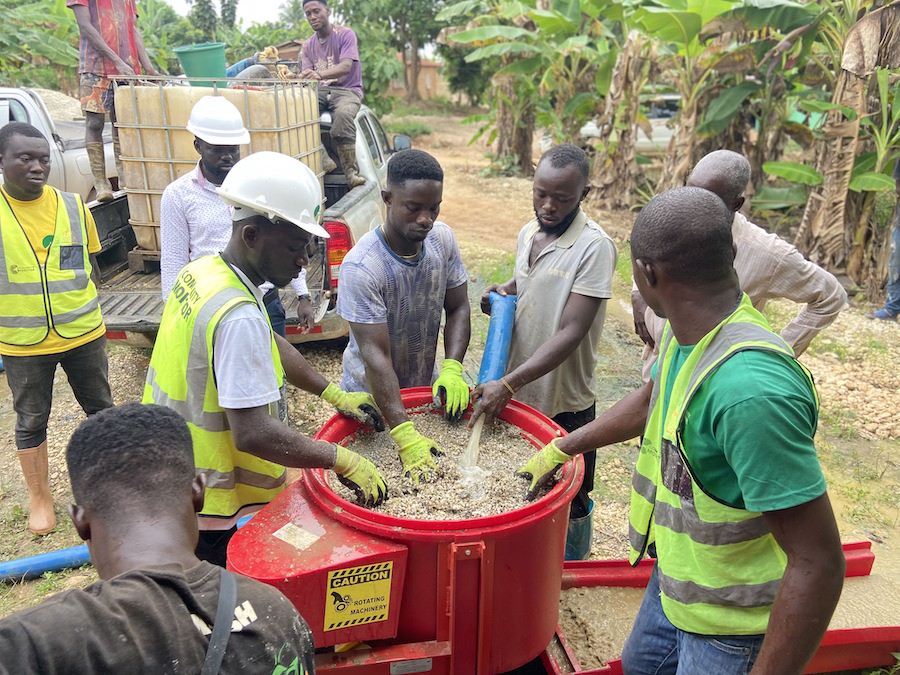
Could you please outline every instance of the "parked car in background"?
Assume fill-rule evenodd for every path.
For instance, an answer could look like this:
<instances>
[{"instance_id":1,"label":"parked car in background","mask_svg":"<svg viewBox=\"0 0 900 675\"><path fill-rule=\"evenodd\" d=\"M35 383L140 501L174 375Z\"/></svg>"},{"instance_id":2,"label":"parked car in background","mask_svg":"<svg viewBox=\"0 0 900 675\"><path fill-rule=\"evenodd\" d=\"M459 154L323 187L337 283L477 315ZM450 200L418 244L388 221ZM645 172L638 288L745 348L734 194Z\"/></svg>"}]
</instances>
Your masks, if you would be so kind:
<instances>
[{"instance_id":1,"label":"parked car in background","mask_svg":"<svg viewBox=\"0 0 900 675\"><path fill-rule=\"evenodd\" d=\"M23 122L31 124L42 132L50 144L51 158L51 170L48 182L53 187L80 195L85 202L93 200L95 195L93 178L85 146L85 129L83 120L54 120L40 95L34 90L23 88L0 87L0 128L11 122ZM108 176L117 186L116 164L114 158L111 126L107 123L103 135Z\"/></svg>"},{"instance_id":2,"label":"parked car in background","mask_svg":"<svg viewBox=\"0 0 900 675\"><path fill-rule=\"evenodd\" d=\"M674 120L680 108L681 97L676 94L657 94L646 97L642 102L642 111L649 122L652 133L649 137L639 125L634 149L639 153L647 155L660 154L665 152L674 133ZM592 139L597 139L600 135L596 120L590 120L580 130L580 136L583 142L590 143Z\"/></svg>"}]
</instances>

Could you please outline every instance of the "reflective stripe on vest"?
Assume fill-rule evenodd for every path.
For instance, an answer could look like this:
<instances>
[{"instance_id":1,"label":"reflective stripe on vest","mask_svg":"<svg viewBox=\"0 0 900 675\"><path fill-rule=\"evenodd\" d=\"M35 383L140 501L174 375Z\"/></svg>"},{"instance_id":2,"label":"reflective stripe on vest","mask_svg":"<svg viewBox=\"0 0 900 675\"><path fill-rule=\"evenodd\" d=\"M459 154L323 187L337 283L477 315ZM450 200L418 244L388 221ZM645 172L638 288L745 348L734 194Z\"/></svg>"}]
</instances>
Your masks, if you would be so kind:
<instances>
[{"instance_id":1,"label":"reflective stripe on vest","mask_svg":"<svg viewBox=\"0 0 900 675\"><path fill-rule=\"evenodd\" d=\"M42 264L4 194L0 200L0 296L3 300L0 316L0 342L18 346L38 345L48 336L51 325L62 338L72 339L87 334L103 324L96 288L90 278L92 269L87 248L87 233L82 204L78 196L51 188L57 196L57 210L53 239L48 249L46 261Z\"/></svg>"},{"instance_id":2,"label":"reflective stripe on vest","mask_svg":"<svg viewBox=\"0 0 900 675\"><path fill-rule=\"evenodd\" d=\"M219 256L208 256L190 263L180 273L166 303L146 380L143 401L166 406L178 412L187 422L192 434L197 471L207 476L207 491L201 516L229 518L248 506L267 504L282 490L287 476L284 467L238 450L234 445L226 413L219 404L213 367L213 340L218 323L237 306L252 303L266 316L264 308L236 274ZM284 374L273 333L271 344L273 369L279 386L283 389ZM277 416L278 405L270 405L270 414Z\"/></svg>"},{"instance_id":3,"label":"reflective stripe on vest","mask_svg":"<svg viewBox=\"0 0 900 675\"><path fill-rule=\"evenodd\" d=\"M677 375L664 421L660 393L665 391L674 355L671 333L668 324L664 333L645 434L632 482L629 536L632 564L636 564L653 540L657 544L659 578L663 608L670 622L684 630L702 634L741 635L765 633L770 609L783 574L786 557L773 538L762 514L728 506L705 492L693 474L682 447L682 434L686 410L699 387L722 363L737 352L749 349L769 350L793 360L793 350L770 330L763 316L754 309L745 294L737 310L697 343ZM815 398L815 389L808 371L799 364Z\"/></svg>"}]
</instances>

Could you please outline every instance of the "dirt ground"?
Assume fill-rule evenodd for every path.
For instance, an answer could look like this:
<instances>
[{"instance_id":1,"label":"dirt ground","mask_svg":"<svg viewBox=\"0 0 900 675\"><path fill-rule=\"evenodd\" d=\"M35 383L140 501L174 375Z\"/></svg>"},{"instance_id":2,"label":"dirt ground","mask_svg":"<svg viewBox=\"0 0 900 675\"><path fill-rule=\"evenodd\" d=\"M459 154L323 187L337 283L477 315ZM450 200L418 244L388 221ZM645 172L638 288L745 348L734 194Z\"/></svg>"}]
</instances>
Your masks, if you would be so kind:
<instances>
[{"instance_id":1,"label":"dirt ground","mask_svg":"<svg viewBox=\"0 0 900 675\"><path fill-rule=\"evenodd\" d=\"M817 379L822 407L817 441L842 535L847 540L869 539L875 543L876 572L896 582L900 579L900 420L897 410L896 364L900 361L900 324L868 322L862 315L870 308L851 305L814 343L803 359ZM414 117L430 127L433 133L416 139L415 146L429 150L440 160L446 174L441 218L455 229L470 275L470 295L474 304L487 283L508 279L518 230L531 217L530 180L484 176L488 163L484 144L467 145L475 128L461 124L461 118ZM62 458L66 440L83 416L59 371L50 426L51 472L60 525L54 533L41 539L29 535L25 529L27 500L16 459L13 438L14 417L4 374L0 378L0 561L80 544L64 513L71 496ZM630 284L626 238L634 216L629 212L600 213L587 209L619 244L620 259L599 354L597 396L600 411L639 384L640 342L633 333L629 300ZM625 444L600 452L596 475L593 557L624 557L626 552L628 491L637 445ZM81 586L97 578L89 566L80 570L48 575L38 581L0 584L0 617L64 588ZM110 374L116 403L140 399L149 352L120 346L110 346ZM313 432L331 413L312 396L291 391L291 421L297 429ZM302 352L331 380L339 378L341 344L303 346ZM464 366L474 379L477 372L487 324L473 303L473 341ZM783 325L797 309L787 302L773 302L766 310L775 327ZM900 616L899 606L891 608L894 616Z\"/></svg>"}]
</instances>

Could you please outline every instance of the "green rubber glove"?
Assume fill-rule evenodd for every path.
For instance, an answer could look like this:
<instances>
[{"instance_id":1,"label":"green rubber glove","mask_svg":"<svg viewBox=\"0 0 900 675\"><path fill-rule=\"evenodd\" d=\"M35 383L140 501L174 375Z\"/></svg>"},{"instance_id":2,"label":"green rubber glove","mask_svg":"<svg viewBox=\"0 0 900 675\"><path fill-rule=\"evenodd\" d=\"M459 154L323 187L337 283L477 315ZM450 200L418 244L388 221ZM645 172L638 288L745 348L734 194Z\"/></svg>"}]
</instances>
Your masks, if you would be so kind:
<instances>
[{"instance_id":1,"label":"green rubber glove","mask_svg":"<svg viewBox=\"0 0 900 675\"><path fill-rule=\"evenodd\" d=\"M556 446L555 439L537 453L524 465L517 470L515 474L531 480L526 496L526 500L532 501L539 491L554 480L557 469L572 458Z\"/></svg>"},{"instance_id":2,"label":"green rubber glove","mask_svg":"<svg viewBox=\"0 0 900 675\"><path fill-rule=\"evenodd\" d=\"M340 413L355 419L374 428L378 432L384 431L385 427L384 421L372 395L366 392L346 392L330 382L320 396L323 400L335 407Z\"/></svg>"},{"instance_id":3,"label":"green rubber glove","mask_svg":"<svg viewBox=\"0 0 900 675\"><path fill-rule=\"evenodd\" d=\"M372 462L353 451L336 444L336 457L333 469L342 484L354 491L358 504L365 506L379 506L387 497L387 489L385 481L378 470Z\"/></svg>"},{"instance_id":4,"label":"green rubber glove","mask_svg":"<svg viewBox=\"0 0 900 675\"><path fill-rule=\"evenodd\" d=\"M455 422L459 420L468 406L470 393L469 387L462 377L463 367L459 361L447 358L443 361L439 376L433 384L433 397L440 399L443 406L445 419Z\"/></svg>"},{"instance_id":5,"label":"green rubber glove","mask_svg":"<svg viewBox=\"0 0 900 675\"><path fill-rule=\"evenodd\" d=\"M428 482L436 477L438 468L434 459L434 455L442 455L443 451L435 441L420 434L414 427L412 421L407 421L390 430L390 434L399 448L399 454L405 474L416 484L422 481Z\"/></svg>"}]
</instances>

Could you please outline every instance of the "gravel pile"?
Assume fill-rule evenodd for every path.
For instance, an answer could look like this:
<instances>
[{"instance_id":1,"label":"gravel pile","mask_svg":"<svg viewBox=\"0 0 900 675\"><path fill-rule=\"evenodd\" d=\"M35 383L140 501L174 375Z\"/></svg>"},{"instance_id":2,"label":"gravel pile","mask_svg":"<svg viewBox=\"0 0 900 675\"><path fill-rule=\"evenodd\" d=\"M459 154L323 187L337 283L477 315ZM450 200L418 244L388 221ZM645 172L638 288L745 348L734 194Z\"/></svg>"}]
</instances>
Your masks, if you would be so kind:
<instances>
[{"instance_id":1,"label":"gravel pile","mask_svg":"<svg viewBox=\"0 0 900 675\"><path fill-rule=\"evenodd\" d=\"M452 425L429 409L419 411L411 416L418 431L441 444L446 454L436 459L441 475L437 480L416 486L404 475L396 447L388 434L369 432L345 439L344 444L372 460L382 472L388 485L389 497L376 511L393 516L425 520L455 520L487 516L507 512L523 505L527 483L525 479L514 476L514 472L535 452L536 444L525 438L519 429L498 420L491 428L485 427L480 442L479 466L489 472L480 489L474 490L461 481L459 462L468 444L469 433L464 424ZM343 497L352 501L354 497L352 491L344 487L331 472L329 479L331 486Z\"/></svg>"}]
</instances>

